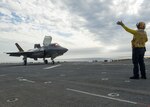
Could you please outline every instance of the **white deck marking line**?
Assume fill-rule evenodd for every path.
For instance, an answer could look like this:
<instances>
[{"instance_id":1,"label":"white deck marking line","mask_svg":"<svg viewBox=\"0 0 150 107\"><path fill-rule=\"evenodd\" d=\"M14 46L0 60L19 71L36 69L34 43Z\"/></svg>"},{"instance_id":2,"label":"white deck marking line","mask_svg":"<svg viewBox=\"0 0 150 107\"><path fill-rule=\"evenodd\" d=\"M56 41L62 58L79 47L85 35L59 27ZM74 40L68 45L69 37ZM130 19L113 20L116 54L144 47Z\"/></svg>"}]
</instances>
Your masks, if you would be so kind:
<instances>
[{"instance_id":1,"label":"white deck marking line","mask_svg":"<svg viewBox=\"0 0 150 107\"><path fill-rule=\"evenodd\" d=\"M35 81L31 81L31 80L21 78L17 80L25 82L35 83Z\"/></svg>"},{"instance_id":2,"label":"white deck marking line","mask_svg":"<svg viewBox=\"0 0 150 107\"><path fill-rule=\"evenodd\" d=\"M61 66L61 64L60 64L58 65L57 65L49 67L44 68L42 69L47 69L45 70L50 69Z\"/></svg>"},{"instance_id":3,"label":"white deck marking line","mask_svg":"<svg viewBox=\"0 0 150 107\"><path fill-rule=\"evenodd\" d=\"M7 102L10 103L18 101L18 98L14 98L12 99L8 99Z\"/></svg>"},{"instance_id":4,"label":"white deck marking line","mask_svg":"<svg viewBox=\"0 0 150 107\"><path fill-rule=\"evenodd\" d=\"M139 103L131 101L115 98L114 98L102 95L91 93L84 91L73 89L67 88L66 90L75 92L84 94L94 96L103 98L117 101L126 103L135 104L135 105Z\"/></svg>"},{"instance_id":5,"label":"white deck marking line","mask_svg":"<svg viewBox=\"0 0 150 107\"><path fill-rule=\"evenodd\" d=\"M51 84L53 82L49 81L47 81L43 83L47 84Z\"/></svg>"}]
</instances>

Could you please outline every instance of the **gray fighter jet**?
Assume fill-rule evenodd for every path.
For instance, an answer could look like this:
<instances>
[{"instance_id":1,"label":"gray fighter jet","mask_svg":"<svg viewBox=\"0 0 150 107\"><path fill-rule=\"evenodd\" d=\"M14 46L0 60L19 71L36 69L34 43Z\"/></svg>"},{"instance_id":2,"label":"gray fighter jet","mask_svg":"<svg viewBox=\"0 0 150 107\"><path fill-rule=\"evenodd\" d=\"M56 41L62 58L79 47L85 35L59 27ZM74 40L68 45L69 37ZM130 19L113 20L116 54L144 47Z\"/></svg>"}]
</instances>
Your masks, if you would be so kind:
<instances>
[{"instance_id":1,"label":"gray fighter jet","mask_svg":"<svg viewBox=\"0 0 150 107\"><path fill-rule=\"evenodd\" d=\"M9 56L13 56L18 57L23 56L23 59L24 65L27 65L27 58L33 58L34 60L38 60L38 58L43 58L44 63L47 64L48 64L48 60L45 59L47 58L51 58L53 65L55 62L54 63L54 58L56 58L58 56L63 55L66 51L67 53L68 49L63 47L56 43L51 43L52 39L52 37L50 36L45 36L43 43L43 45L41 48L40 44L36 44L34 45L34 49L31 49L27 51L25 51L20 47L18 43L15 43L16 47L18 48L19 52L9 52L5 54L9 54Z\"/></svg>"}]
</instances>

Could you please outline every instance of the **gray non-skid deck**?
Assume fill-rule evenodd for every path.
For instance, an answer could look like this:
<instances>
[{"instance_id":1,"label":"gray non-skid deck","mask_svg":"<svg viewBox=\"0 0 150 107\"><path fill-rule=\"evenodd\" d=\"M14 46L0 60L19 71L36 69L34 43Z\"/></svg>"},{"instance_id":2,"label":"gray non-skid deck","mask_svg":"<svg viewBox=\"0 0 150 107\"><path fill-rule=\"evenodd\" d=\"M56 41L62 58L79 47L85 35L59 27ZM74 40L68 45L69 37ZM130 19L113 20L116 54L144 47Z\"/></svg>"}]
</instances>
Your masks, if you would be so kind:
<instances>
[{"instance_id":1,"label":"gray non-skid deck","mask_svg":"<svg viewBox=\"0 0 150 107\"><path fill-rule=\"evenodd\" d=\"M104 63L98 62L94 63L90 62L67 62L54 65L48 64L49 65L39 64L35 64L24 66L20 64L14 64L0 65L0 107L150 107L150 64L149 60L146 60L147 74L148 79L146 80L138 79L140 80L130 80L129 77L132 76L132 64L130 60L128 61L110 62Z\"/></svg>"}]
</instances>

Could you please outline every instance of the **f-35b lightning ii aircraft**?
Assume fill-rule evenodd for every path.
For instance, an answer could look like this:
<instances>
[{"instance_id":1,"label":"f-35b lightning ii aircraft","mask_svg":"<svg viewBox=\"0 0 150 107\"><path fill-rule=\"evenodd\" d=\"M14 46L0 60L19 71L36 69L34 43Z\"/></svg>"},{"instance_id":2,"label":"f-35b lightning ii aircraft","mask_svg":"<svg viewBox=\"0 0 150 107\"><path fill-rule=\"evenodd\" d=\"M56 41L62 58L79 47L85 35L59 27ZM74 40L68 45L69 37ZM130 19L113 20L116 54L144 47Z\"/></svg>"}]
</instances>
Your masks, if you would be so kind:
<instances>
[{"instance_id":1,"label":"f-35b lightning ii aircraft","mask_svg":"<svg viewBox=\"0 0 150 107\"><path fill-rule=\"evenodd\" d=\"M59 44L55 43L51 43L52 39L52 37L50 36L45 36L44 40L43 41L43 45L41 48L40 44L36 44L34 45L34 49L31 49L27 51L25 51L20 47L18 43L15 43L16 47L18 48L19 52L9 52L5 54L9 54L9 56L13 56L18 57L23 56L23 59L24 65L27 65L27 58L33 58L34 60L38 60L38 58L43 58L44 63L47 64L48 64L48 60L45 59L47 58L51 58L53 65L55 62L54 63L54 58L56 58L58 56L63 55L66 51L67 53L68 49L60 46Z\"/></svg>"}]
</instances>

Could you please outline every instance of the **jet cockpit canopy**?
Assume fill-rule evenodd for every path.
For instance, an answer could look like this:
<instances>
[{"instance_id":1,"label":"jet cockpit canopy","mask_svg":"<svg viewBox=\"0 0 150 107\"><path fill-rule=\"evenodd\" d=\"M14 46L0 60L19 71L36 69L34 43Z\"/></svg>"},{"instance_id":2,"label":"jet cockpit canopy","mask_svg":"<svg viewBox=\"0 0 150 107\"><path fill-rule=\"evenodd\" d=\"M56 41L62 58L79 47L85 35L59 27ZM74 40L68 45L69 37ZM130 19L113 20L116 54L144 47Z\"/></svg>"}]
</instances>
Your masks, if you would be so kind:
<instances>
[{"instance_id":1,"label":"jet cockpit canopy","mask_svg":"<svg viewBox=\"0 0 150 107\"><path fill-rule=\"evenodd\" d=\"M50 45L53 47L59 47L61 46L57 43L54 43Z\"/></svg>"}]
</instances>

